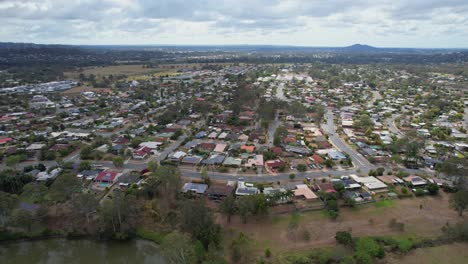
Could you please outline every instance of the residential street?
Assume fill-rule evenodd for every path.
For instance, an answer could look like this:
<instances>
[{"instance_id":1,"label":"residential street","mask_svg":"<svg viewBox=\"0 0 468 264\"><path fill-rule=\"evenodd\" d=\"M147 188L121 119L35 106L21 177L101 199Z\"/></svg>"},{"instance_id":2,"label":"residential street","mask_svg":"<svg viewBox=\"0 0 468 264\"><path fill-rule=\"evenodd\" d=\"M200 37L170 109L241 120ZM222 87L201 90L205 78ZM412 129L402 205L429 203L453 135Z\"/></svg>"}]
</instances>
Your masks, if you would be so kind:
<instances>
[{"instance_id":1,"label":"residential street","mask_svg":"<svg viewBox=\"0 0 468 264\"><path fill-rule=\"evenodd\" d=\"M397 114L394 114L388 119L387 120L387 126L390 132L394 133L399 138L403 137L404 134L396 127L395 120L396 119L401 115Z\"/></svg>"},{"instance_id":2,"label":"residential street","mask_svg":"<svg viewBox=\"0 0 468 264\"><path fill-rule=\"evenodd\" d=\"M362 170L368 170L374 167L372 164L359 153L348 145L336 132L336 126L334 123L334 115L331 109L328 109L324 117L325 117L326 123L322 124L323 131L329 135L329 141L339 150L348 154L352 160L355 166L356 166Z\"/></svg>"}]
</instances>

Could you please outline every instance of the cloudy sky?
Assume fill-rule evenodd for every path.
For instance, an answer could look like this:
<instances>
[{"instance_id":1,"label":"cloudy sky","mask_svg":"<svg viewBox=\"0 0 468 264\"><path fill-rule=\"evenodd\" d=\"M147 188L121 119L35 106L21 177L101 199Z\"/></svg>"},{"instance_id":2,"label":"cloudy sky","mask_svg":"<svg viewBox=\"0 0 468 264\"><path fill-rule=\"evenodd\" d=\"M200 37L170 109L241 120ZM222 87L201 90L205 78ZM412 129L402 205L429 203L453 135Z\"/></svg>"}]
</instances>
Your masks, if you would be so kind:
<instances>
[{"instance_id":1,"label":"cloudy sky","mask_svg":"<svg viewBox=\"0 0 468 264\"><path fill-rule=\"evenodd\" d=\"M459 47L468 48L468 0L294 0L0 0L0 41L73 44L177 44L181 45L198 44L261 44L317 46L343 46L360 43L383 47Z\"/></svg>"}]
</instances>

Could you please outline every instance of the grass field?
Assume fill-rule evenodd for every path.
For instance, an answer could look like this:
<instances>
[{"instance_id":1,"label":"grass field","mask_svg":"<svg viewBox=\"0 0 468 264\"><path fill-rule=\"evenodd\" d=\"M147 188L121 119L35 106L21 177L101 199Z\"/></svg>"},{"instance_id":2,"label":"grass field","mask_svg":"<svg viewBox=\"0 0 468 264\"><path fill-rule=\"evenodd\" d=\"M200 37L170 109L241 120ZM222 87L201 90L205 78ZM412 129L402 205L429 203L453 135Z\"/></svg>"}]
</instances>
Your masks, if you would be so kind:
<instances>
[{"instance_id":1,"label":"grass field","mask_svg":"<svg viewBox=\"0 0 468 264\"><path fill-rule=\"evenodd\" d=\"M95 88L88 86L78 86L71 89L61 92L65 95L76 95L81 93L82 92L87 91L98 92L106 90L110 90L107 88Z\"/></svg>"},{"instance_id":2,"label":"grass field","mask_svg":"<svg viewBox=\"0 0 468 264\"><path fill-rule=\"evenodd\" d=\"M114 65L116 66L93 67L89 67L85 68L81 71L66 72L65 75L67 78L78 79L80 73L87 75L94 74L99 78L104 76L115 75L125 75L131 77L135 76L134 80L135 79L141 79L148 78L151 76L158 77L162 75L169 75L176 74L178 67L165 66L158 68L143 68L143 65Z\"/></svg>"},{"instance_id":3,"label":"grass field","mask_svg":"<svg viewBox=\"0 0 468 264\"><path fill-rule=\"evenodd\" d=\"M427 197L401 199L392 201L385 201L359 206L353 209L347 208L342 208L338 220L332 220L322 211L317 211L302 213L294 218L290 215L272 215L256 218L251 218L246 225L239 218L233 218L231 223L227 224L224 218L220 216L220 221L227 231L225 235L227 248L230 243L230 239L238 232L243 232L253 239L252 245L257 254L261 254L266 248L270 248L273 253L282 254L288 251L299 251L314 248L330 247L336 245L334 236L337 231L351 231L355 237L368 236L377 236L392 235L414 237L434 238L441 234L441 227L447 223L454 223L462 220L455 211L448 207L448 194L442 193L436 197L425 196ZM404 231L397 231L389 225L391 219L395 219L399 222L404 223Z\"/></svg>"},{"instance_id":4,"label":"grass field","mask_svg":"<svg viewBox=\"0 0 468 264\"><path fill-rule=\"evenodd\" d=\"M428 264L437 264L441 263L448 264L461 264L468 263L468 243L456 243L452 244L433 247L416 249L405 255L404 256L392 254L385 257L386 263L393 264L417 264L421 263Z\"/></svg>"}]
</instances>

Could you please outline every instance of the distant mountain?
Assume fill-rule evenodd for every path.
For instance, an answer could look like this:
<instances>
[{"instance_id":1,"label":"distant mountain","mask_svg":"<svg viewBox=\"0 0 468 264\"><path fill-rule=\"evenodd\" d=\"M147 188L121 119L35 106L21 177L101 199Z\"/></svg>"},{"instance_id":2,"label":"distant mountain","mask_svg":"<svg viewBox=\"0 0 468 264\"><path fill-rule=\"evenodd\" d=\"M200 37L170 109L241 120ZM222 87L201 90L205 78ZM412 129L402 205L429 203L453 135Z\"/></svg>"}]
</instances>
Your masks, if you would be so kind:
<instances>
[{"instance_id":1,"label":"distant mountain","mask_svg":"<svg viewBox=\"0 0 468 264\"><path fill-rule=\"evenodd\" d=\"M355 44L353 45L341 48L342 50L352 52L374 52L380 50L380 49L375 47L363 44Z\"/></svg>"}]
</instances>

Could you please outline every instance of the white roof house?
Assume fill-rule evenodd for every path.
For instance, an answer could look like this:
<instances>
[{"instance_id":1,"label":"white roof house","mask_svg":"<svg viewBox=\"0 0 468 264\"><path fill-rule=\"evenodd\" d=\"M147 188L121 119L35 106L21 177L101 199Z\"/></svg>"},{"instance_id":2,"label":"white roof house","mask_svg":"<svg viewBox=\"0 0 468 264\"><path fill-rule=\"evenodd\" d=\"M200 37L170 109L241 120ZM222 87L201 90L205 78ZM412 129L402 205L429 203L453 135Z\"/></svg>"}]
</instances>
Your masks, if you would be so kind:
<instances>
[{"instance_id":1,"label":"white roof house","mask_svg":"<svg viewBox=\"0 0 468 264\"><path fill-rule=\"evenodd\" d=\"M148 142L143 142L138 145L141 147L147 147L151 149L157 149L158 147L159 146L163 144L162 142L157 142L152 141Z\"/></svg>"},{"instance_id":2,"label":"white roof house","mask_svg":"<svg viewBox=\"0 0 468 264\"><path fill-rule=\"evenodd\" d=\"M362 177L360 177L356 175L350 175L351 178L355 181L359 183L365 187L370 191L376 191L385 190L387 187L388 186L376 178L372 176Z\"/></svg>"}]
</instances>

